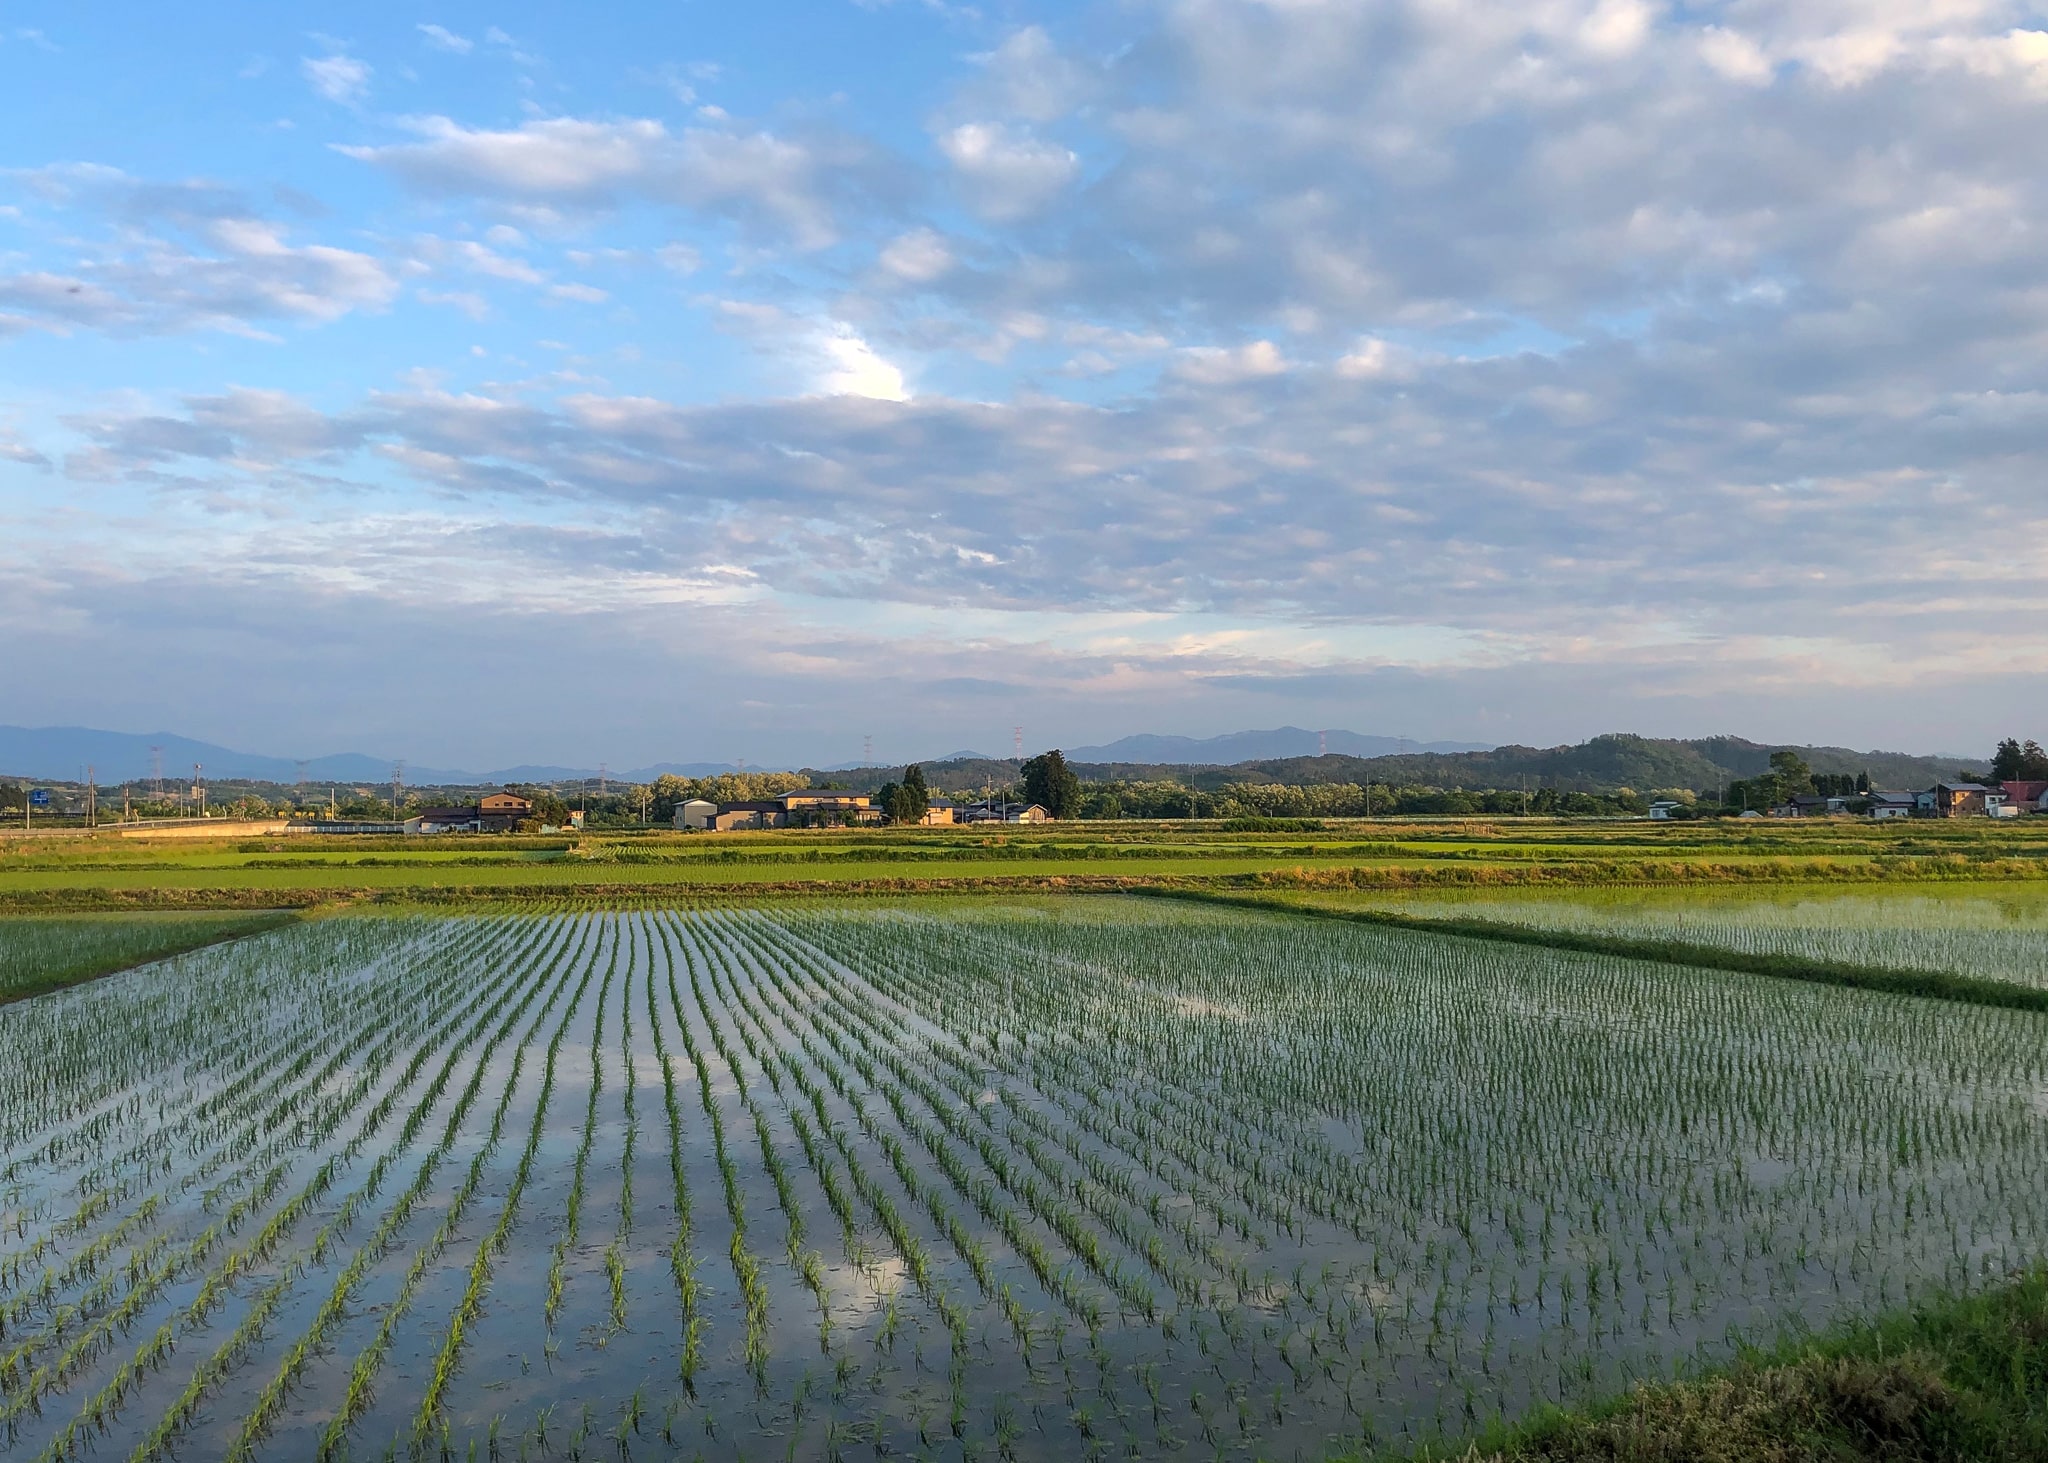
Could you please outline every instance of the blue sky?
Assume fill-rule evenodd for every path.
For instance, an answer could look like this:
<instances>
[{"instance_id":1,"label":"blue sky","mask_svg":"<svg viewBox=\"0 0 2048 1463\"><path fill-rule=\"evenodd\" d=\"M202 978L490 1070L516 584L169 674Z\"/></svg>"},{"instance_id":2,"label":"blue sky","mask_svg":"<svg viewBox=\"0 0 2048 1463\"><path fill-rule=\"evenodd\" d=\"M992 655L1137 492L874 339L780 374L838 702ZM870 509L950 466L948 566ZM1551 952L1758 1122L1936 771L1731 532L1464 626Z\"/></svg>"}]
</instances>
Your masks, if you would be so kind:
<instances>
[{"instance_id":1,"label":"blue sky","mask_svg":"<svg viewBox=\"0 0 2048 1463\"><path fill-rule=\"evenodd\" d=\"M769 6L0 6L0 613L16 666L4 720L178 732L289 756L362 748L430 763L845 759L870 735L880 757L1099 740L1142 729L1200 734L1283 722L1431 738L1552 742L1612 729L1971 750L2041 714L2047 185L2048 20L2028 6L1949 0L1658 5L1646 0L1152 0L1008 6L823 1Z\"/></svg>"}]
</instances>

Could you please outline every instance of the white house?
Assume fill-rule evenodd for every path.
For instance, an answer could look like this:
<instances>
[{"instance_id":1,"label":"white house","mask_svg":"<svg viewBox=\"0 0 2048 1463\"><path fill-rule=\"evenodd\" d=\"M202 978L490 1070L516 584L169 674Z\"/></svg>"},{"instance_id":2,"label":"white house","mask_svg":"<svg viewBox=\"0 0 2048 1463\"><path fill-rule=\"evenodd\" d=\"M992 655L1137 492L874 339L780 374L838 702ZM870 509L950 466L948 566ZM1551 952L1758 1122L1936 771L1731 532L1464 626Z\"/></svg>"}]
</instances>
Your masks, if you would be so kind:
<instances>
[{"instance_id":1,"label":"white house","mask_svg":"<svg viewBox=\"0 0 2048 1463\"><path fill-rule=\"evenodd\" d=\"M673 826L677 829L692 829L703 830L711 827L717 815L717 804L701 799L690 799L676 805L673 816Z\"/></svg>"},{"instance_id":2,"label":"white house","mask_svg":"<svg viewBox=\"0 0 2048 1463\"><path fill-rule=\"evenodd\" d=\"M1652 820L1664 821L1673 819L1679 809L1684 807L1684 803L1671 799L1659 799L1649 804L1648 817Z\"/></svg>"}]
</instances>

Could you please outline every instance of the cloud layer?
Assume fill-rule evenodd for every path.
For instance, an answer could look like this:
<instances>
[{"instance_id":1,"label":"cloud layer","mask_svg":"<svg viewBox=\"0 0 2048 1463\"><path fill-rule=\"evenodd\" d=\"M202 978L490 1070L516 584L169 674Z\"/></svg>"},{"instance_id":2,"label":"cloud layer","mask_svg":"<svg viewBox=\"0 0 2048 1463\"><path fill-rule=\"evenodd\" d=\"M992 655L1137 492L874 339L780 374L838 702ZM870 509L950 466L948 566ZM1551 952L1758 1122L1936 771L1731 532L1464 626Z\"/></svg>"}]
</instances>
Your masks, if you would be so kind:
<instances>
[{"instance_id":1,"label":"cloud layer","mask_svg":"<svg viewBox=\"0 0 2048 1463\"><path fill-rule=\"evenodd\" d=\"M401 331L413 374L365 375L315 400L249 367L188 389L87 393L57 409L0 416L0 480L22 545L96 549L97 587L162 583L181 545L224 535L246 547L219 603L282 580L406 613L440 602L480 616L565 615L632 628L715 624L726 654L859 688L908 647L941 659L945 628L1114 704L1181 686L1191 708L1313 696L1331 718L1398 672L1442 688L1430 732L1474 736L1474 676L1570 707L1577 686L1669 698L1820 686L1882 698L1905 677L1976 687L1954 701L1961 742L2043 651L2048 415L2048 180L2036 154L2048 115L2048 35L2023 7L1987 0L1773 3L1155 0L1034 25L957 19L972 35L895 111L819 84L781 104L718 105L719 66L635 60L661 88L488 109L398 90L406 68L365 39L304 59L295 83L327 130L311 144L356 201L338 217L194 169L167 183L75 158L7 176L18 246L0 254L0 338ZM391 44L447 67L543 66L511 41L424 24ZM57 482L103 512L99 527L46 511Z\"/></svg>"}]
</instances>

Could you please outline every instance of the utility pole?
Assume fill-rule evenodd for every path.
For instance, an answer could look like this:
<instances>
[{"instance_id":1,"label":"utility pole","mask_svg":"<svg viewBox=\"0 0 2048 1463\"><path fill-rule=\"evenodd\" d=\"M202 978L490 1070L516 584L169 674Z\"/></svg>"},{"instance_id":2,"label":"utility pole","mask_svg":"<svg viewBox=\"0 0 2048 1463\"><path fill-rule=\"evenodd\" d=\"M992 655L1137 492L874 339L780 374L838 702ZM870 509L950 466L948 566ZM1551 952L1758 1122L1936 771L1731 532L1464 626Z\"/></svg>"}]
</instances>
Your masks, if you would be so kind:
<instances>
[{"instance_id":1,"label":"utility pole","mask_svg":"<svg viewBox=\"0 0 2048 1463\"><path fill-rule=\"evenodd\" d=\"M402 782L403 762L394 763L392 774L392 801L394 821L403 822L400 801L400 790Z\"/></svg>"},{"instance_id":2,"label":"utility pole","mask_svg":"<svg viewBox=\"0 0 2048 1463\"><path fill-rule=\"evenodd\" d=\"M131 822L130 797L130 786L126 783L122 784L123 804L122 823Z\"/></svg>"},{"instance_id":3,"label":"utility pole","mask_svg":"<svg viewBox=\"0 0 2048 1463\"><path fill-rule=\"evenodd\" d=\"M96 769L92 763L86 766L86 822L88 827L96 827Z\"/></svg>"},{"instance_id":4,"label":"utility pole","mask_svg":"<svg viewBox=\"0 0 2048 1463\"><path fill-rule=\"evenodd\" d=\"M205 817L205 788L203 780L203 765L195 762L193 770L192 796L197 816Z\"/></svg>"}]
</instances>

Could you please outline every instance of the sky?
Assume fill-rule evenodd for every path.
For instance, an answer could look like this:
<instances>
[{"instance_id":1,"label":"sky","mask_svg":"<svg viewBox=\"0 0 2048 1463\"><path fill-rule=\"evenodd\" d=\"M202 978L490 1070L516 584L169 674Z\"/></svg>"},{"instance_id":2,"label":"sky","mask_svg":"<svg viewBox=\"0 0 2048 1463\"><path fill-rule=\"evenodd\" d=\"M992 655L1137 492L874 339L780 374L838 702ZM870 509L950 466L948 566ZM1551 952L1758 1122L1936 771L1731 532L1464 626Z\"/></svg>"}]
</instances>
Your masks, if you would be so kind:
<instances>
[{"instance_id":1,"label":"sky","mask_svg":"<svg viewBox=\"0 0 2048 1463\"><path fill-rule=\"evenodd\" d=\"M282 756L360 750L436 764L842 761L1010 748L1280 725L1541 746L1613 730L1968 752L2042 727L2048 636L2048 11L1986 0L1119 0L969 5L937 0L592 5L0 3L0 631L9 649L0 721L179 733Z\"/></svg>"}]
</instances>

